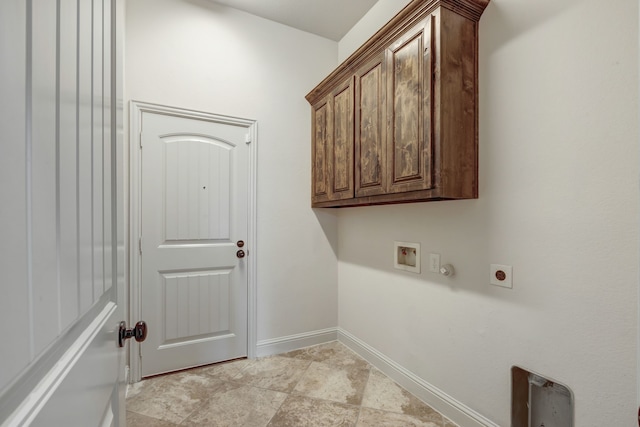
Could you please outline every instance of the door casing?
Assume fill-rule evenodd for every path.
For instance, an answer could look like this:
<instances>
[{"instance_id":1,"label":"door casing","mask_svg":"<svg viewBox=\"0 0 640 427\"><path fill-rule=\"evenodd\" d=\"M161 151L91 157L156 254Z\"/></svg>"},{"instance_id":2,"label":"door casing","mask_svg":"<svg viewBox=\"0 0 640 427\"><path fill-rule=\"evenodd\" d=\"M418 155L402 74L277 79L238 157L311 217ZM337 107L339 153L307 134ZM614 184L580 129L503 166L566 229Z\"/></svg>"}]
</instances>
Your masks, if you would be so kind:
<instances>
[{"instance_id":1,"label":"door casing","mask_svg":"<svg viewBox=\"0 0 640 427\"><path fill-rule=\"evenodd\" d=\"M255 358L257 349L257 289L256 285L257 249L257 121L253 120L137 101L130 101L129 166L129 185L130 197L129 222L130 226L129 235L130 258L129 283L130 319L139 319L141 315L141 256L139 251L141 234L141 169L140 126L142 114L146 112L214 122L245 127L249 136L249 153L248 238L251 243L251 250L247 257L248 277L248 297L247 306L248 314L247 349L249 358ZM140 345L132 344L130 348L130 383L141 381L140 358Z\"/></svg>"}]
</instances>

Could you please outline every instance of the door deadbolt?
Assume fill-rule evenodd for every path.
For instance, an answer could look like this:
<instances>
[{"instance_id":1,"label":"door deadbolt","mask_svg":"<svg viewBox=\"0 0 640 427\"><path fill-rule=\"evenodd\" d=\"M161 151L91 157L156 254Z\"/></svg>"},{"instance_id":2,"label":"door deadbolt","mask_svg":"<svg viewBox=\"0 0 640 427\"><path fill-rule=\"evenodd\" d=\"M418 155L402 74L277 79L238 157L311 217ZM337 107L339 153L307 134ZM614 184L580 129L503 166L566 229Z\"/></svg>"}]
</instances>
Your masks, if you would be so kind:
<instances>
[{"instance_id":1,"label":"door deadbolt","mask_svg":"<svg viewBox=\"0 0 640 427\"><path fill-rule=\"evenodd\" d=\"M147 335L147 327L146 322L142 321L137 322L133 328L127 328L126 321L121 321L119 326L118 343L119 347L124 347L125 341L128 339L133 337L138 342L142 342L146 339Z\"/></svg>"},{"instance_id":2,"label":"door deadbolt","mask_svg":"<svg viewBox=\"0 0 640 427\"><path fill-rule=\"evenodd\" d=\"M240 249L241 248L245 245L245 242L242 240L238 240L240 241L237 241L237 245Z\"/></svg>"},{"instance_id":3,"label":"door deadbolt","mask_svg":"<svg viewBox=\"0 0 640 427\"><path fill-rule=\"evenodd\" d=\"M241 250L238 250L236 253L237 258L244 258L246 256L245 251Z\"/></svg>"}]
</instances>

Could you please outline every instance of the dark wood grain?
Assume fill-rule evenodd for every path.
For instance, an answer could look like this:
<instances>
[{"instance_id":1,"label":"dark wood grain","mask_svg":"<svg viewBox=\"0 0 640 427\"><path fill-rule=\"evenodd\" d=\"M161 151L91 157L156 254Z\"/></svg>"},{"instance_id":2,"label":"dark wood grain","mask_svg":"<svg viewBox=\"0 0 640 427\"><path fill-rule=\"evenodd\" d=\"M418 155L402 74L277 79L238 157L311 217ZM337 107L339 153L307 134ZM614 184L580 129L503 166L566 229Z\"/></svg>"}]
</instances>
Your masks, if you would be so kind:
<instances>
[{"instance_id":1,"label":"dark wood grain","mask_svg":"<svg viewBox=\"0 0 640 427\"><path fill-rule=\"evenodd\" d=\"M489 0L414 0L306 96L314 107L312 207L334 207L478 198L478 21Z\"/></svg>"},{"instance_id":2,"label":"dark wood grain","mask_svg":"<svg viewBox=\"0 0 640 427\"><path fill-rule=\"evenodd\" d=\"M429 18L409 30L387 49L387 66L389 70L387 112L389 119L387 134L387 165L390 175L389 193L400 193L431 188L432 184L431 176L432 162L430 147L430 106L428 102L431 88L425 75L430 73L431 27Z\"/></svg>"},{"instance_id":3,"label":"dark wood grain","mask_svg":"<svg viewBox=\"0 0 640 427\"><path fill-rule=\"evenodd\" d=\"M441 56L438 61L439 67L438 91L439 101L437 152L439 153L440 185L444 193L463 198L478 198L477 73L477 27L476 23L443 7L440 11L440 22L438 32L441 48Z\"/></svg>"},{"instance_id":4,"label":"dark wood grain","mask_svg":"<svg viewBox=\"0 0 640 427\"><path fill-rule=\"evenodd\" d=\"M392 98L391 126L392 138L390 147L393 156L392 169L393 182L419 177L420 171L420 158L419 154L423 141L421 133L421 121L423 89L421 75L422 37L420 36L411 40L392 54L393 79L392 88Z\"/></svg>"},{"instance_id":5,"label":"dark wood grain","mask_svg":"<svg viewBox=\"0 0 640 427\"><path fill-rule=\"evenodd\" d=\"M363 196L386 193L387 189L386 178L386 105L385 101L386 95L386 75L383 53L356 72L356 134L355 138L356 152L355 172L356 176L356 196Z\"/></svg>"},{"instance_id":6,"label":"dark wood grain","mask_svg":"<svg viewBox=\"0 0 640 427\"><path fill-rule=\"evenodd\" d=\"M353 170L354 136L353 131L354 109L353 111L354 95L353 78L350 78L334 91L330 97L330 101L333 106L332 128L333 132L330 144L331 159L329 159L330 181L330 190L329 199L336 200L354 197L354 179Z\"/></svg>"},{"instance_id":7,"label":"dark wood grain","mask_svg":"<svg viewBox=\"0 0 640 427\"><path fill-rule=\"evenodd\" d=\"M328 134L328 106L327 102L323 102L314 107L313 116L313 127L314 131L312 141L312 160L313 176L312 185L313 203L329 200L328 195L328 173L327 156Z\"/></svg>"},{"instance_id":8,"label":"dark wood grain","mask_svg":"<svg viewBox=\"0 0 640 427\"><path fill-rule=\"evenodd\" d=\"M313 105L313 111L312 122L313 126L312 143L312 205L335 200L350 199L354 197L354 181L353 164L354 142L353 119L354 115L353 106L354 88L352 77L337 87L333 92Z\"/></svg>"}]
</instances>

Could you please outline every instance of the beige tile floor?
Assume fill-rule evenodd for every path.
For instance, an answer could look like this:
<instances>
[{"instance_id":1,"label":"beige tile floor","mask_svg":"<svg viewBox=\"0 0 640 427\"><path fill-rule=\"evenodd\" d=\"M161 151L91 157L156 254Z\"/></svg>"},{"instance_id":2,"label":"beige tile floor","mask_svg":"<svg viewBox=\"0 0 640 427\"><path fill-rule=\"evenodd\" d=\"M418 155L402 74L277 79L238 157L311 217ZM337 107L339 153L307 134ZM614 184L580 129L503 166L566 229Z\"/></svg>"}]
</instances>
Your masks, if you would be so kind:
<instances>
[{"instance_id":1,"label":"beige tile floor","mask_svg":"<svg viewBox=\"0 0 640 427\"><path fill-rule=\"evenodd\" d=\"M332 342L279 355L252 360L239 360L152 378L133 385L129 390L127 401L127 426L132 427L150 426L159 427L188 426L261 427L347 426L420 427L455 427L456 425L406 391L342 344Z\"/></svg>"}]
</instances>

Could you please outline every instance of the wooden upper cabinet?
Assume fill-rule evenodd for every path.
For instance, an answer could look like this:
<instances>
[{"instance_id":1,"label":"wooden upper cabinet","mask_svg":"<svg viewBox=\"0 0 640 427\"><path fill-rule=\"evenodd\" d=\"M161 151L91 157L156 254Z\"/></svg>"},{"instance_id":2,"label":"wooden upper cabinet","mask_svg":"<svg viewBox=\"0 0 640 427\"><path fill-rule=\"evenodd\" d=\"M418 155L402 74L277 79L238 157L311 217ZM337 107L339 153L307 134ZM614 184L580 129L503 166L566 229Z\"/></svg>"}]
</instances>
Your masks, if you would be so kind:
<instances>
[{"instance_id":1,"label":"wooden upper cabinet","mask_svg":"<svg viewBox=\"0 0 640 427\"><path fill-rule=\"evenodd\" d=\"M313 106L312 125L313 130L312 141L312 171L313 175L312 182L312 202L317 203L329 201L329 177L328 164L327 160L329 147L328 148L330 131L329 126L329 106L327 100L325 99Z\"/></svg>"},{"instance_id":2,"label":"wooden upper cabinet","mask_svg":"<svg viewBox=\"0 0 640 427\"><path fill-rule=\"evenodd\" d=\"M354 195L353 155L354 151L353 126L354 116L353 107L354 97L353 78L349 78L322 100L313 105L312 168L313 172L312 187L312 203L318 203L344 199L352 199Z\"/></svg>"},{"instance_id":3,"label":"wooden upper cabinet","mask_svg":"<svg viewBox=\"0 0 640 427\"><path fill-rule=\"evenodd\" d=\"M330 200L350 199L354 197L354 163L353 159L354 153L354 97L353 78L351 77L331 93L329 101L332 105L331 129L332 133L330 147L329 172L330 196Z\"/></svg>"},{"instance_id":4,"label":"wooden upper cabinet","mask_svg":"<svg viewBox=\"0 0 640 427\"><path fill-rule=\"evenodd\" d=\"M489 0L414 0L306 96L313 109L313 182L312 207L334 207L474 198L478 198L478 119L477 100L478 22Z\"/></svg>"},{"instance_id":5,"label":"wooden upper cabinet","mask_svg":"<svg viewBox=\"0 0 640 427\"><path fill-rule=\"evenodd\" d=\"M387 105L388 124L387 129L387 167L390 177L389 193L398 193L432 188L431 117L431 77L433 70L431 64L431 21L430 17L402 35L386 51L386 64L389 71Z\"/></svg>"},{"instance_id":6,"label":"wooden upper cabinet","mask_svg":"<svg viewBox=\"0 0 640 427\"><path fill-rule=\"evenodd\" d=\"M357 197L383 194L387 193L386 138L387 127L386 122L386 66L383 53L372 61L359 68L355 74L356 85L355 128L355 192Z\"/></svg>"}]
</instances>

